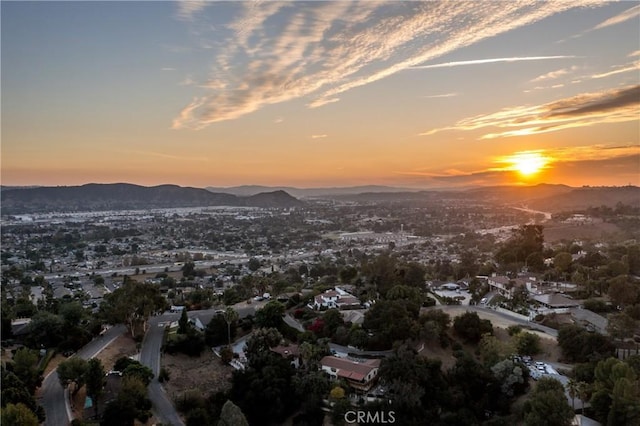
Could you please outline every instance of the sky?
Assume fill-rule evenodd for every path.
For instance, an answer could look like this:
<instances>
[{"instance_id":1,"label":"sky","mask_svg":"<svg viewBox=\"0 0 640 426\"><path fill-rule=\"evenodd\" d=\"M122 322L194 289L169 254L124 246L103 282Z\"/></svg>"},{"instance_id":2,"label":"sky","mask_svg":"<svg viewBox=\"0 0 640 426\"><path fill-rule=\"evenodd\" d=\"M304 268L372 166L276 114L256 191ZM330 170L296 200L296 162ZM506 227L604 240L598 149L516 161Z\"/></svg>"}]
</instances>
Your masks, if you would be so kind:
<instances>
[{"instance_id":1,"label":"sky","mask_svg":"<svg viewBox=\"0 0 640 426\"><path fill-rule=\"evenodd\" d=\"M1 185L72 185L125 182L149 186L167 183L193 187L251 185L318 187L381 185L410 188L441 188L486 185L531 185L541 183L600 186L640 185L640 2L452 1L448 2L264 1L105 1L1 1Z\"/></svg>"}]
</instances>

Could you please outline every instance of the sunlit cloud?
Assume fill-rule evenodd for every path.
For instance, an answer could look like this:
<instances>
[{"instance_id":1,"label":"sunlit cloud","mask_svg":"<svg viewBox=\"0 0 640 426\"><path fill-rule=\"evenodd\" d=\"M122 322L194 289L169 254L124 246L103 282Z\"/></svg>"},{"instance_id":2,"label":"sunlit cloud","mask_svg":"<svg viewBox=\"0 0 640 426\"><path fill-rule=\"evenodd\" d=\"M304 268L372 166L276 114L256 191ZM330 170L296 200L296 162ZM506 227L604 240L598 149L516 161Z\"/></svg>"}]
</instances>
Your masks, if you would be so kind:
<instances>
[{"instance_id":1,"label":"sunlit cloud","mask_svg":"<svg viewBox=\"0 0 640 426\"><path fill-rule=\"evenodd\" d=\"M618 15L608 19L605 21L595 26L592 30L597 30L622 23L632 19L637 19L638 16L640 16L640 5L636 5L638 6L633 7Z\"/></svg>"},{"instance_id":2,"label":"sunlit cloud","mask_svg":"<svg viewBox=\"0 0 640 426\"><path fill-rule=\"evenodd\" d=\"M484 134L480 139L489 139L513 136L522 136L549 132L572 128L588 126L601 123L613 123L638 120L640 112L640 85L635 85L627 88L582 94L541 105L510 107L494 113L467 118L459 121L454 126L443 128L434 129L420 134L425 137L446 130L458 130L467 131L493 127L512 130Z\"/></svg>"},{"instance_id":3,"label":"sunlit cloud","mask_svg":"<svg viewBox=\"0 0 640 426\"><path fill-rule=\"evenodd\" d=\"M326 134L318 134L314 135L311 135L311 138L314 139L319 139L326 138L329 136Z\"/></svg>"},{"instance_id":4,"label":"sunlit cloud","mask_svg":"<svg viewBox=\"0 0 640 426\"><path fill-rule=\"evenodd\" d=\"M280 117L277 118L273 120L274 123L277 124L284 122L284 118Z\"/></svg>"},{"instance_id":5,"label":"sunlit cloud","mask_svg":"<svg viewBox=\"0 0 640 426\"><path fill-rule=\"evenodd\" d=\"M434 95L426 95L422 97L426 98L447 98L459 96L457 95L459 94L451 92L453 93L438 94Z\"/></svg>"},{"instance_id":6,"label":"sunlit cloud","mask_svg":"<svg viewBox=\"0 0 640 426\"><path fill-rule=\"evenodd\" d=\"M568 59L575 58L575 56L533 56L531 57L514 57L496 58L460 61L441 63L438 64L424 65L409 67L412 69L424 69L443 68L463 66L488 64L495 63L506 63L526 61L535 61L555 59Z\"/></svg>"},{"instance_id":7,"label":"sunlit cloud","mask_svg":"<svg viewBox=\"0 0 640 426\"><path fill-rule=\"evenodd\" d=\"M632 52L628 55L627 56L629 57L633 57L640 56L640 50L635 50L637 51Z\"/></svg>"},{"instance_id":8,"label":"sunlit cloud","mask_svg":"<svg viewBox=\"0 0 640 426\"><path fill-rule=\"evenodd\" d=\"M565 68L550 72L539 76L531 80L531 82L538 82L548 80L556 79L565 76L574 72L579 68L577 66L573 66L569 68Z\"/></svg>"},{"instance_id":9,"label":"sunlit cloud","mask_svg":"<svg viewBox=\"0 0 640 426\"><path fill-rule=\"evenodd\" d=\"M339 101L340 94L371 83L499 34L527 25L571 8L602 4L596 0L588 0L577 5L573 2L484 2L481 8L474 2L252 2L233 3L241 12L232 23L216 33L217 37L226 36L211 52L214 63L211 68L199 72L216 78L213 86L209 80L197 83L205 92L185 107L174 121L173 128L187 128L200 129L219 121L236 119L271 104L304 98L308 107L317 107ZM183 14L195 19L226 5L213 2L205 5L180 5ZM224 82L225 90L218 89L220 82ZM510 58L497 58L505 62Z\"/></svg>"},{"instance_id":10,"label":"sunlit cloud","mask_svg":"<svg viewBox=\"0 0 640 426\"><path fill-rule=\"evenodd\" d=\"M611 71L594 75L590 77L593 79L605 78L610 76L629 72L636 71L640 70L640 61L633 62L634 63L616 67Z\"/></svg>"},{"instance_id":11,"label":"sunlit cloud","mask_svg":"<svg viewBox=\"0 0 640 426\"><path fill-rule=\"evenodd\" d=\"M588 176L593 177L596 182L609 174L613 176L628 176L630 183L637 183L640 179L638 172L640 165L640 145L621 146L591 145L590 146L564 147L552 149L523 151L497 156L487 162L485 167L481 169L464 170L464 168L437 170L420 170L398 171L396 175L420 178L423 184L444 184L452 186L491 185L516 184L530 184L536 182L566 182L573 175L578 177L577 181L588 182ZM523 173L523 169L532 171L528 174Z\"/></svg>"}]
</instances>

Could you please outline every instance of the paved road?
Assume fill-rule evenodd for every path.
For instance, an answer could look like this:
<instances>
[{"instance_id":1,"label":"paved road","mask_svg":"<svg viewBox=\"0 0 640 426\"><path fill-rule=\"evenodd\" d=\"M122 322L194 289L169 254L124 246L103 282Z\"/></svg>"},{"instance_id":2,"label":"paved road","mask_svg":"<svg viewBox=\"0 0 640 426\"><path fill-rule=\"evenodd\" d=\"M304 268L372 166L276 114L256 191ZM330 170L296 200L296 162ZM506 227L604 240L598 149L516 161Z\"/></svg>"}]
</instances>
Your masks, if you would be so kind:
<instances>
[{"instance_id":1,"label":"paved road","mask_svg":"<svg viewBox=\"0 0 640 426\"><path fill-rule=\"evenodd\" d=\"M44 379L40 389L40 403L44 408L46 415L45 425L56 426L68 425L72 417L68 407L65 391L59 382L57 371L55 370ZM105 348L110 343L125 332L126 328L121 324L110 329L102 336L93 340L81 349L74 355L84 359L89 359L95 356Z\"/></svg>"},{"instance_id":2,"label":"paved road","mask_svg":"<svg viewBox=\"0 0 640 426\"><path fill-rule=\"evenodd\" d=\"M525 320L517 316L503 312L494 310L490 308L474 305L465 306L457 305L442 305L437 307L421 308L424 309L440 309L454 316L463 315L466 311L477 312L480 318L491 320L493 323L500 322L506 323L509 325L520 325L526 328L529 327L540 331L552 337L557 338L558 334L558 331L552 328L548 327Z\"/></svg>"},{"instance_id":3,"label":"paved road","mask_svg":"<svg viewBox=\"0 0 640 426\"><path fill-rule=\"evenodd\" d=\"M140 362L150 368L153 372L155 376L149 386L149 397L152 402L154 415L158 418L161 423L175 426L184 425L172 402L164 389L157 379L160 369L160 360L164 331L165 327L171 322L179 319L180 313L165 312L161 315L153 317L149 320L149 328L143 340L140 355ZM264 305L264 303L254 303L250 305L244 303L234 306L240 318L255 314L255 309ZM216 309L209 309L207 310L191 311L187 312L189 317L200 317L206 325L215 313Z\"/></svg>"}]
</instances>

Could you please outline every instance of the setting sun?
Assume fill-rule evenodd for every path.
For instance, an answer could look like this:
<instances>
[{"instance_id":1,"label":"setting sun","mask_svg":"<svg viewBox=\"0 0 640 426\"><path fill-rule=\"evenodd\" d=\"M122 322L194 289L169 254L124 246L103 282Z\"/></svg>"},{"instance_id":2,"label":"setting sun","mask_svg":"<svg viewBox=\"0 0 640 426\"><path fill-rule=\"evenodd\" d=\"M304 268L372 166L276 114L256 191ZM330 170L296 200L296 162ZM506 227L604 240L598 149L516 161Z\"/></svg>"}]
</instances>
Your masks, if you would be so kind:
<instances>
[{"instance_id":1,"label":"setting sun","mask_svg":"<svg viewBox=\"0 0 640 426\"><path fill-rule=\"evenodd\" d=\"M541 171L549 163L549 159L537 152L522 152L515 154L508 159L512 166L511 169L516 171L526 177L533 175Z\"/></svg>"}]
</instances>

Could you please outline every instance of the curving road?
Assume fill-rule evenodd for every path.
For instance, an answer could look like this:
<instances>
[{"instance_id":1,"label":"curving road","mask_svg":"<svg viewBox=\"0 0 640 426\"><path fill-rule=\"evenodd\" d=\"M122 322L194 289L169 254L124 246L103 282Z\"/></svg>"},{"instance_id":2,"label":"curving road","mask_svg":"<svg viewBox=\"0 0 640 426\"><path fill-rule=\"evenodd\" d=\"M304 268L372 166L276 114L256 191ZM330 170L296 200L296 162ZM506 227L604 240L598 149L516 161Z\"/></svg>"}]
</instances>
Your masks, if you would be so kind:
<instances>
[{"instance_id":1,"label":"curving road","mask_svg":"<svg viewBox=\"0 0 640 426\"><path fill-rule=\"evenodd\" d=\"M56 426L68 425L71 420L72 414L68 405L67 394L67 390L63 388L59 381L57 371L53 370L44 380L40 388L40 395L39 402L44 408L46 415L45 425ZM82 348L74 355L87 360L94 357L104 349L117 338L127 331L124 325L117 325L108 330L104 335L93 340Z\"/></svg>"},{"instance_id":2,"label":"curving road","mask_svg":"<svg viewBox=\"0 0 640 426\"><path fill-rule=\"evenodd\" d=\"M557 338L558 334L558 330L529 321L523 319L519 316L517 314L511 315L503 311L498 311L490 308L474 305L440 305L434 307L422 308L422 310L439 309L445 312L450 313L452 317L461 315L468 311L478 313L479 318L491 320L494 326L501 324L512 325L520 325L526 328L531 328L539 331L545 334L549 337Z\"/></svg>"},{"instance_id":3,"label":"curving road","mask_svg":"<svg viewBox=\"0 0 640 426\"><path fill-rule=\"evenodd\" d=\"M175 426L183 426L184 423L177 412L172 402L161 384L157 379L160 369L160 360L165 326L166 327L170 322L178 320L181 314L177 313L166 312L161 315L153 317L149 320L149 327L143 340L140 355L140 362L151 369L154 374L154 378L151 382L148 388L149 399L152 401L154 414L159 420L163 424ZM255 314L256 305L239 304L235 309L238 313L240 318ZM207 309L209 310L191 311L187 312L189 317L209 317L215 315L215 309Z\"/></svg>"}]
</instances>

